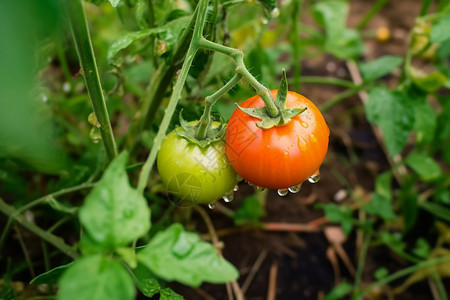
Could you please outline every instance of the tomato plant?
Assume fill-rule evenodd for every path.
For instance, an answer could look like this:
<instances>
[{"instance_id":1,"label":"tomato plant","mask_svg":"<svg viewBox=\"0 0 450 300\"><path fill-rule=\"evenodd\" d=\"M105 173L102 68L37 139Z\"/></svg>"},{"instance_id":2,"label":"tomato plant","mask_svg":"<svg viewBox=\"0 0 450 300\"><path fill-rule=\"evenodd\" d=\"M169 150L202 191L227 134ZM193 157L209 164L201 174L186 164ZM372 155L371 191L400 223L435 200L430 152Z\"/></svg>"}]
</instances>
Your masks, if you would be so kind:
<instances>
[{"instance_id":1,"label":"tomato plant","mask_svg":"<svg viewBox=\"0 0 450 300\"><path fill-rule=\"evenodd\" d=\"M196 144L190 142L177 134L177 128L167 135L162 144L157 159L157 167L162 180L167 187L168 191L182 200L192 203L213 203L220 198L233 192L233 189L237 182L237 176L228 162L225 152L225 141L219 140L204 148ZM214 122L212 126L219 126L219 122ZM198 123L194 120L191 125Z\"/></svg>"},{"instance_id":2,"label":"tomato plant","mask_svg":"<svg viewBox=\"0 0 450 300\"><path fill-rule=\"evenodd\" d=\"M226 137L226 154L234 170L244 179L258 186L267 188L284 189L297 186L318 172L318 170L324 159L328 148L329 129L322 115L316 106L309 100L303 96L289 91L287 95L286 108L307 108L285 125L264 129L258 127L258 119L245 113L239 109L234 110L229 122ZM265 106L260 96L254 96L242 103L241 108L259 108ZM271 90L272 97L276 97L278 90Z\"/></svg>"}]
</instances>

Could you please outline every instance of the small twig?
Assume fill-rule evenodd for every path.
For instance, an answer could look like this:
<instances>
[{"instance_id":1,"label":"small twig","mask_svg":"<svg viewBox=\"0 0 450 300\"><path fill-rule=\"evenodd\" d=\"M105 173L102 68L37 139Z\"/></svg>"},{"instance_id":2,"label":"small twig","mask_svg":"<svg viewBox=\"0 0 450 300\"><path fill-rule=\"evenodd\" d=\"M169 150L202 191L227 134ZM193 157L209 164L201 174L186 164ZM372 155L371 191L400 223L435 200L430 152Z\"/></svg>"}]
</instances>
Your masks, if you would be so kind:
<instances>
[{"instance_id":1,"label":"small twig","mask_svg":"<svg viewBox=\"0 0 450 300\"><path fill-rule=\"evenodd\" d=\"M245 299L242 291L237 281L232 281L231 284L235 297L236 295L236 300L243 300Z\"/></svg>"},{"instance_id":2,"label":"small twig","mask_svg":"<svg viewBox=\"0 0 450 300\"><path fill-rule=\"evenodd\" d=\"M275 300L276 298L277 277L278 269L278 262L274 262L271 266L269 274L269 284L268 289L267 300Z\"/></svg>"},{"instance_id":3,"label":"small twig","mask_svg":"<svg viewBox=\"0 0 450 300\"><path fill-rule=\"evenodd\" d=\"M221 257L222 255L222 250L223 244L219 239L211 219L204 209L199 205L195 205L194 208L200 215L204 221L206 226L207 226L210 237L213 245ZM241 290L237 281L232 281L231 284L232 287L237 300L244 300L243 294Z\"/></svg>"},{"instance_id":4,"label":"small twig","mask_svg":"<svg viewBox=\"0 0 450 300\"><path fill-rule=\"evenodd\" d=\"M60 250L68 256L75 259L79 256L77 252L70 246L65 243L62 238L56 236L47 231L44 230L32 223L25 219L22 215L18 215L15 209L7 204L0 198L0 211L9 216L13 216L14 220L41 238L54 246Z\"/></svg>"},{"instance_id":5,"label":"small twig","mask_svg":"<svg viewBox=\"0 0 450 300\"><path fill-rule=\"evenodd\" d=\"M228 281L226 284L226 288L227 292L228 300L234 300L232 288L230 283Z\"/></svg>"},{"instance_id":6,"label":"small twig","mask_svg":"<svg viewBox=\"0 0 450 300\"><path fill-rule=\"evenodd\" d=\"M242 291L244 295L252 282L256 274L259 270L266 257L268 253L268 249L263 249L257 258L245 280L242 286Z\"/></svg>"},{"instance_id":7,"label":"small twig","mask_svg":"<svg viewBox=\"0 0 450 300\"><path fill-rule=\"evenodd\" d=\"M15 225L14 224L14 229L17 235L19 243L21 247L30 272L31 277L33 278L36 276L35 273L28 251L22 236L21 232L17 226Z\"/></svg>"},{"instance_id":8,"label":"small twig","mask_svg":"<svg viewBox=\"0 0 450 300\"><path fill-rule=\"evenodd\" d=\"M205 223L207 227L213 245L219 254L220 255L222 256L222 244L219 239L216 233L216 231L213 224L211 219L204 209L199 205L195 205L194 208L200 215Z\"/></svg>"},{"instance_id":9,"label":"small twig","mask_svg":"<svg viewBox=\"0 0 450 300\"><path fill-rule=\"evenodd\" d=\"M206 300L216 300L215 298L210 295L202 289L198 288L194 288L194 290L195 292Z\"/></svg>"}]
</instances>

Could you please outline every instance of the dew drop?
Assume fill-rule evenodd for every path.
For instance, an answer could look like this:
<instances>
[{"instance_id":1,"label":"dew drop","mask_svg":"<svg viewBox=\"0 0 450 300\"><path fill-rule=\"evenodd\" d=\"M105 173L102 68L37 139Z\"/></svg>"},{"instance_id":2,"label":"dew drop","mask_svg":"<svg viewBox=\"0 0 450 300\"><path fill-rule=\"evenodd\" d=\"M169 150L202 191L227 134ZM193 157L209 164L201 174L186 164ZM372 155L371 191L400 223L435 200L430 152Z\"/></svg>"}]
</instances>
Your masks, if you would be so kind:
<instances>
[{"instance_id":1,"label":"dew drop","mask_svg":"<svg viewBox=\"0 0 450 300\"><path fill-rule=\"evenodd\" d=\"M232 191L228 193L223 196L223 200L228 203L232 201L233 201L234 197L234 191Z\"/></svg>"},{"instance_id":2,"label":"dew drop","mask_svg":"<svg viewBox=\"0 0 450 300\"><path fill-rule=\"evenodd\" d=\"M317 141L317 137L313 134L310 135L310 140L312 143L316 143Z\"/></svg>"},{"instance_id":3,"label":"dew drop","mask_svg":"<svg viewBox=\"0 0 450 300\"><path fill-rule=\"evenodd\" d=\"M287 190L289 189L278 189L277 193L278 193L279 196L283 196L282 197L287 195L289 191Z\"/></svg>"},{"instance_id":4,"label":"dew drop","mask_svg":"<svg viewBox=\"0 0 450 300\"><path fill-rule=\"evenodd\" d=\"M286 159L287 158L289 157L289 151L285 150L283 150L283 153Z\"/></svg>"},{"instance_id":5,"label":"dew drop","mask_svg":"<svg viewBox=\"0 0 450 300\"><path fill-rule=\"evenodd\" d=\"M274 8L271 12L271 17L273 18L277 18L280 14L280 10L278 8Z\"/></svg>"},{"instance_id":6,"label":"dew drop","mask_svg":"<svg viewBox=\"0 0 450 300\"><path fill-rule=\"evenodd\" d=\"M311 183L317 183L320 179L320 174L318 169L313 175L308 178L308 181Z\"/></svg>"},{"instance_id":7,"label":"dew drop","mask_svg":"<svg viewBox=\"0 0 450 300\"><path fill-rule=\"evenodd\" d=\"M238 182L242 181L243 179L241 176L237 175L236 174L236 178Z\"/></svg>"},{"instance_id":8,"label":"dew drop","mask_svg":"<svg viewBox=\"0 0 450 300\"><path fill-rule=\"evenodd\" d=\"M239 185L235 185L235 187L233 189L234 192L237 192L239 189Z\"/></svg>"},{"instance_id":9,"label":"dew drop","mask_svg":"<svg viewBox=\"0 0 450 300\"><path fill-rule=\"evenodd\" d=\"M288 188L289 192L294 193L294 194L299 192L300 191L302 187L302 183L295 186L291 186L293 187Z\"/></svg>"},{"instance_id":10,"label":"dew drop","mask_svg":"<svg viewBox=\"0 0 450 300\"><path fill-rule=\"evenodd\" d=\"M209 209L215 209L216 205L213 203L209 203L211 204L208 204Z\"/></svg>"},{"instance_id":11,"label":"dew drop","mask_svg":"<svg viewBox=\"0 0 450 300\"><path fill-rule=\"evenodd\" d=\"M102 138L101 135L100 130L96 127L92 127L92 128L89 135L93 143L99 143Z\"/></svg>"},{"instance_id":12,"label":"dew drop","mask_svg":"<svg viewBox=\"0 0 450 300\"><path fill-rule=\"evenodd\" d=\"M255 188L259 191L263 191L266 189L263 187L258 186Z\"/></svg>"},{"instance_id":13,"label":"dew drop","mask_svg":"<svg viewBox=\"0 0 450 300\"><path fill-rule=\"evenodd\" d=\"M308 128L308 123L307 123L303 121L300 122L300 123L302 127L307 128Z\"/></svg>"},{"instance_id":14,"label":"dew drop","mask_svg":"<svg viewBox=\"0 0 450 300\"><path fill-rule=\"evenodd\" d=\"M268 19L264 18L262 18L261 21L262 24L267 25L269 23Z\"/></svg>"},{"instance_id":15,"label":"dew drop","mask_svg":"<svg viewBox=\"0 0 450 300\"><path fill-rule=\"evenodd\" d=\"M100 128L101 126L94 112L92 112L88 117L88 121L92 126Z\"/></svg>"},{"instance_id":16,"label":"dew drop","mask_svg":"<svg viewBox=\"0 0 450 300\"><path fill-rule=\"evenodd\" d=\"M306 143L302 138L298 137L298 146L301 151L306 151Z\"/></svg>"}]
</instances>

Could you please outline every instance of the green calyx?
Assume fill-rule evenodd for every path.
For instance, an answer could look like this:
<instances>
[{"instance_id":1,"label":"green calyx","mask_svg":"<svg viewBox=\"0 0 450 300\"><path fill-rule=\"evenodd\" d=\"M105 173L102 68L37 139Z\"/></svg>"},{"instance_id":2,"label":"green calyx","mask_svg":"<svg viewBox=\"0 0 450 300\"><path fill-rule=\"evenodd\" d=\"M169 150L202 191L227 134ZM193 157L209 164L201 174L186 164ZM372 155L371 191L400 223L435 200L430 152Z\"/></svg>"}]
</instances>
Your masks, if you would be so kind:
<instances>
[{"instance_id":1,"label":"green calyx","mask_svg":"<svg viewBox=\"0 0 450 300\"><path fill-rule=\"evenodd\" d=\"M288 85L285 71L283 68L283 73L276 98L274 101L274 104L278 110L279 114L275 117L271 117L268 113L266 107L258 108L245 108L238 106L239 109L245 113L253 117L257 118L262 121L256 124L259 128L264 129L269 129L276 126L283 126L289 123L291 119L306 110L306 108L286 108L286 104L288 89Z\"/></svg>"},{"instance_id":2,"label":"green calyx","mask_svg":"<svg viewBox=\"0 0 450 300\"><path fill-rule=\"evenodd\" d=\"M182 137L191 143L197 145L202 148L205 148L216 142L223 140L225 136L226 130L226 125L221 117L219 120L220 124L217 127L212 121L207 124L203 124L200 120L194 125L189 122L185 121L182 115L182 111L180 111L179 119L181 126L177 128L176 132L178 136ZM200 139L198 137L199 127L204 127L206 133L204 138Z\"/></svg>"}]
</instances>

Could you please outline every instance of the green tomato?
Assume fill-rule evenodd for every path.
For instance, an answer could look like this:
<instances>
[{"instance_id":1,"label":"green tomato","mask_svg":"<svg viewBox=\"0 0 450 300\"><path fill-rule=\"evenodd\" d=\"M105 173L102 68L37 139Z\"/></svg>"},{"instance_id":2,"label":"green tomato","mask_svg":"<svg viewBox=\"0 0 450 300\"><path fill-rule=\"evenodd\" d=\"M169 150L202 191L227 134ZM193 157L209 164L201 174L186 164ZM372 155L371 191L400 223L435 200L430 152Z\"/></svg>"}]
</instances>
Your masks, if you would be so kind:
<instances>
[{"instance_id":1,"label":"green tomato","mask_svg":"<svg viewBox=\"0 0 450 300\"><path fill-rule=\"evenodd\" d=\"M170 193L176 196L185 205L192 203L213 203L224 196L233 191L234 186L237 184L237 175L231 167L225 154L225 142L222 140L214 143L206 148L202 148L195 144L189 142L182 137L178 136L175 129L165 137L163 141L157 157L157 166L161 178ZM218 126L219 122L214 122L212 126ZM197 120L189 123L195 125Z\"/></svg>"}]
</instances>

